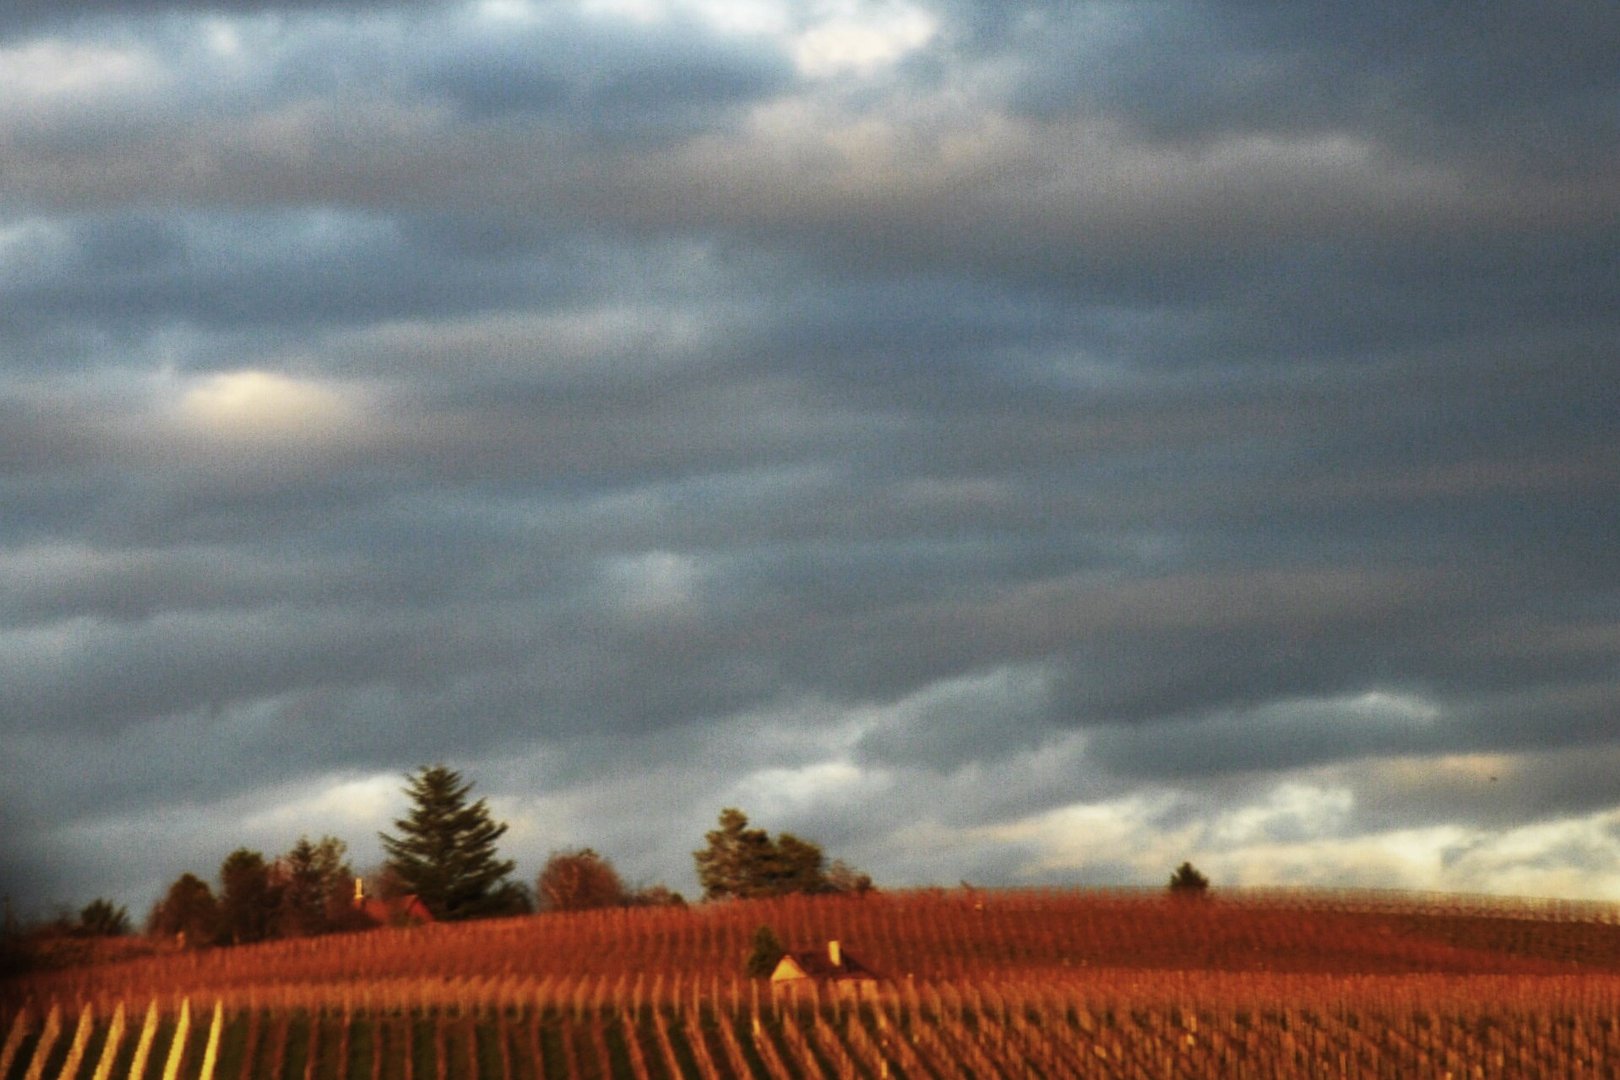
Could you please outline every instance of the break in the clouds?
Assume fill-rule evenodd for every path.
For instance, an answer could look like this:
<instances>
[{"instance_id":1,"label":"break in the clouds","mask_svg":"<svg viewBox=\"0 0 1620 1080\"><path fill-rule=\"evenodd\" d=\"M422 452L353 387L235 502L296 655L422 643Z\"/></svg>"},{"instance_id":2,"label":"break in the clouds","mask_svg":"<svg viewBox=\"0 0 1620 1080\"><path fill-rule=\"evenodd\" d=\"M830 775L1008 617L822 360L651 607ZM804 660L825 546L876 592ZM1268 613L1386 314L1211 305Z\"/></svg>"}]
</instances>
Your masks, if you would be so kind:
<instances>
[{"instance_id":1,"label":"break in the clouds","mask_svg":"<svg viewBox=\"0 0 1620 1080\"><path fill-rule=\"evenodd\" d=\"M1620 335L1619 16L1612 4L1061 4L926 0L539 0L12 3L0 17L0 702L4 887L26 909L108 895L141 910L182 869L210 873L236 845L283 851L302 833L336 833L372 863L406 769L440 759L462 768L512 826L508 849L530 879L552 848L592 844L631 877L691 890L690 852L725 804L813 838L884 882L1155 884L1185 858L1226 884L1361 885L1620 898L1620 423L1609 399Z\"/></svg>"}]
</instances>

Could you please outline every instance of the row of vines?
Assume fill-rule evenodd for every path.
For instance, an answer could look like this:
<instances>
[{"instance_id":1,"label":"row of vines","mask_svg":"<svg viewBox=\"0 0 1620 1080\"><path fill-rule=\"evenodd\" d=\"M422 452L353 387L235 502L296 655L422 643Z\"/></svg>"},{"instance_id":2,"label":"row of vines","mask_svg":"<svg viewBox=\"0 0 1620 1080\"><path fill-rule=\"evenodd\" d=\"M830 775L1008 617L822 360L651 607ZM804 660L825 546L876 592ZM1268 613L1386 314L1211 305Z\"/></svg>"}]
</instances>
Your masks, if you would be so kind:
<instances>
[{"instance_id":1,"label":"row of vines","mask_svg":"<svg viewBox=\"0 0 1620 1080\"><path fill-rule=\"evenodd\" d=\"M1488 908L1361 898L1172 900L1127 894L983 892L968 889L571 914L415 928L207 950L176 950L28 973L0 984L0 1080L734 1080L1053 1077L1620 1077L1620 930L1609 909ZM763 924L794 948L820 948L834 938L882 978L857 993L812 983L786 991L740 975L754 930Z\"/></svg>"},{"instance_id":2,"label":"row of vines","mask_svg":"<svg viewBox=\"0 0 1620 1080\"><path fill-rule=\"evenodd\" d=\"M157 1000L142 1009L22 1011L12 1019L0 1058L0 1080L571 1080L800 1080L806 1078L1184 1077L1620 1076L1620 983L1554 979L1498 997L1490 985L1463 988L1437 980L1438 999L1415 986L1333 992L1322 982L1315 995L1285 1006L1250 987L1255 1004L1215 1004L1213 986L1197 1002L1160 1000L1169 984L1135 997L1101 998L1093 986L928 984L853 996L831 993L760 995L735 986L719 996L634 1002L604 978L573 1000L548 999L540 986L526 1003L509 1000L400 1008L281 1007L192 1009L188 999L172 1010Z\"/></svg>"},{"instance_id":3,"label":"row of vines","mask_svg":"<svg viewBox=\"0 0 1620 1080\"><path fill-rule=\"evenodd\" d=\"M1129 895L965 891L887 894L863 898L819 897L670 909L639 909L555 915L384 931L199 951L173 952L117 963L79 966L31 976L28 992L57 999L132 998L169 989L212 996L263 983L408 982L424 978L461 978L617 976L724 979L736 974L757 927L767 923L790 947L811 948L836 938L852 946L866 965L890 977L942 981L1118 968L1219 970L1264 973L1398 974L1403 973L1508 974L1620 972L1620 926L1610 921L1580 921L1509 909L1482 915L1441 906L1413 907L1218 901L1182 903Z\"/></svg>"}]
</instances>

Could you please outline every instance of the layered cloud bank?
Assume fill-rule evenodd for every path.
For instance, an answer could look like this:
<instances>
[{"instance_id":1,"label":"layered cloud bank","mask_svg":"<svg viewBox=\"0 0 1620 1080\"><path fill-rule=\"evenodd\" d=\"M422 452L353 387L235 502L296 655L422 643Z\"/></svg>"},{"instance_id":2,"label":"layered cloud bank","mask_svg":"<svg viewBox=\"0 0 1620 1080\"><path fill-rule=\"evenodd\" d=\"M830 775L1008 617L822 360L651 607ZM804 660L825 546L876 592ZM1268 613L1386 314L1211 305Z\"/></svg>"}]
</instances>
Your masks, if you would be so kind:
<instances>
[{"instance_id":1,"label":"layered cloud bank","mask_svg":"<svg viewBox=\"0 0 1620 1080\"><path fill-rule=\"evenodd\" d=\"M238 844L283 851L302 832L343 836L362 865L401 806L400 774L437 759L461 767L512 824L509 852L530 879L550 849L590 843L634 877L691 889L690 853L724 804L819 841L881 882L1156 884L1189 857L1221 884L1331 884L1620 898L1620 422L1609 398L1620 331L1620 90L1613 5L1338 5L977 3L973 0L111 2L12 4L0 18L0 699L2 879L24 908L107 894L140 910L180 870L210 871Z\"/></svg>"}]
</instances>

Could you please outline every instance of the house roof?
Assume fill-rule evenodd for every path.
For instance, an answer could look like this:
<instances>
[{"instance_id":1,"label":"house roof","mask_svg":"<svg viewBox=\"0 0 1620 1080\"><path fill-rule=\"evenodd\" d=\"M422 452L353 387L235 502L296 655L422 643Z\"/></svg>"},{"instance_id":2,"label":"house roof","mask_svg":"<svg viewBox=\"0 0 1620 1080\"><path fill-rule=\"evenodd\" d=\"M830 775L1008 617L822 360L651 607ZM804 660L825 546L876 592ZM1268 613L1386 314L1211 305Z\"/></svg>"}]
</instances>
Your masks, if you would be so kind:
<instances>
[{"instance_id":1,"label":"house roof","mask_svg":"<svg viewBox=\"0 0 1620 1080\"><path fill-rule=\"evenodd\" d=\"M380 897L367 892L363 878L355 876L352 903L354 908L377 923L415 923L435 922L434 916L417 894L411 893L390 897Z\"/></svg>"},{"instance_id":2,"label":"house roof","mask_svg":"<svg viewBox=\"0 0 1620 1080\"><path fill-rule=\"evenodd\" d=\"M358 906L368 916L377 922L386 924L395 922L422 923L435 921L431 912L415 894L391 899L385 899L374 897L365 897Z\"/></svg>"},{"instance_id":3,"label":"house roof","mask_svg":"<svg viewBox=\"0 0 1620 1080\"><path fill-rule=\"evenodd\" d=\"M821 980L871 980L879 977L871 969L850 955L847 950L841 950L841 963L835 965L826 952L817 950L795 950L783 955L771 977L774 982L798 978L807 978Z\"/></svg>"}]
</instances>

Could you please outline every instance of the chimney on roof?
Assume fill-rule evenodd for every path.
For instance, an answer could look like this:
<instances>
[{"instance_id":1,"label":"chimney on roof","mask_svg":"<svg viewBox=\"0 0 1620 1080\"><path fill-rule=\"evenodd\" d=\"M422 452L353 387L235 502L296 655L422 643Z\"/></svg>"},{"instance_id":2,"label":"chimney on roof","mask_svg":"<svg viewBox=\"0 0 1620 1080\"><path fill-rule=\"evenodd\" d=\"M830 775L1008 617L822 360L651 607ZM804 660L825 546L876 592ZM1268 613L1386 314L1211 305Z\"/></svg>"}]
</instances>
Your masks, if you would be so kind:
<instances>
[{"instance_id":1,"label":"chimney on roof","mask_svg":"<svg viewBox=\"0 0 1620 1080\"><path fill-rule=\"evenodd\" d=\"M840 942L836 940L829 940L827 945L828 957L830 963L833 968L843 968L843 962Z\"/></svg>"}]
</instances>

